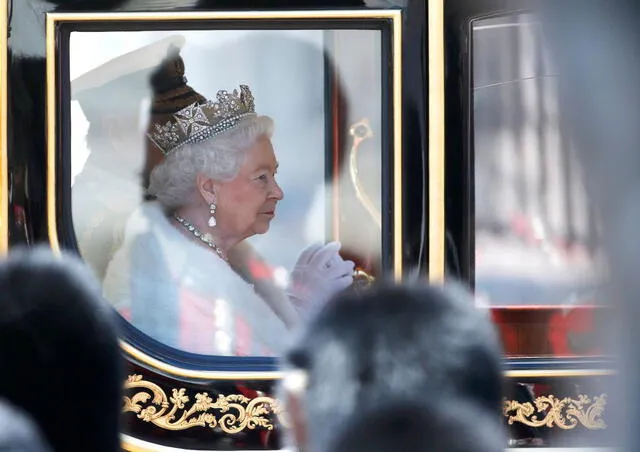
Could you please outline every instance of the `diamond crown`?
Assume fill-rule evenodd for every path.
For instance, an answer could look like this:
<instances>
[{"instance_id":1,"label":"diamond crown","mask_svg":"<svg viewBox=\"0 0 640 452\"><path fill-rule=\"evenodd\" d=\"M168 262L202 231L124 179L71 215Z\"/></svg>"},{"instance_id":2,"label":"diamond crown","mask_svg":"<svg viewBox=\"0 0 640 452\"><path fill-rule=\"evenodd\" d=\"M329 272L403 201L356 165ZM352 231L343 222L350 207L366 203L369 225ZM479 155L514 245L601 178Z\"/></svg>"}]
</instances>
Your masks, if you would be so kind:
<instances>
[{"instance_id":1,"label":"diamond crown","mask_svg":"<svg viewBox=\"0 0 640 452\"><path fill-rule=\"evenodd\" d=\"M245 85L240 85L240 91L234 89L232 93L225 90L218 91L215 102L210 100L202 104L195 102L173 114L171 119L164 124L152 124L152 130L147 134L150 139L161 151L165 157L187 144L200 142L229 130L234 127L245 118L256 115L254 99L249 87Z\"/></svg>"}]
</instances>

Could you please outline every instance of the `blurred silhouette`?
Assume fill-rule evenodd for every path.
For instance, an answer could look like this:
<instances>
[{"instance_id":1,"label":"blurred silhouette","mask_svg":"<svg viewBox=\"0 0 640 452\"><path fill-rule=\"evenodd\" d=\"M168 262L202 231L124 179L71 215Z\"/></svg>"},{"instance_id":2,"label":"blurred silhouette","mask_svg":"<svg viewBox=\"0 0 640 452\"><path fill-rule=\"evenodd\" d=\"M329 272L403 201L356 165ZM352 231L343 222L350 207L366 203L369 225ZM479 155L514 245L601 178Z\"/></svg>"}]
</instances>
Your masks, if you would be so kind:
<instances>
[{"instance_id":1,"label":"blurred silhouette","mask_svg":"<svg viewBox=\"0 0 640 452\"><path fill-rule=\"evenodd\" d=\"M287 372L282 384L288 412L292 418L292 440L302 449L312 452L323 450L343 424L365 410L372 410L398 398L412 400L416 403L434 403L432 393L441 397L437 403L453 403L458 399L475 407L495 423L493 431L500 432L502 419L502 389L501 352L496 333L488 315L476 309L469 294L460 288L424 287L420 284L401 286L376 285L358 293L350 292L337 296L310 322L285 358Z\"/></svg>"},{"instance_id":2,"label":"blurred silhouette","mask_svg":"<svg viewBox=\"0 0 640 452\"><path fill-rule=\"evenodd\" d=\"M105 276L107 265L122 242L126 220L143 200L143 190L141 178L145 155L144 129L147 118L142 119L140 113L145 100L152 96L148 78L165 57L170 46L183 47L185 39L179 35L174 35L139 48L110 60L72 80L72 99L77 101L90 125L85 139L89 155L81 170L76 177L71 190L71 210L75 235L82 257L92 268L101 281ZM84 149L73 149L72 154L82 156Z\"/></svg>"},{"instance_id":3,"label":"blurred silhouette","mask_svg":"<svg viewBox=\"0 0 640 452\"><path fill-rule=\"evenodd\" d=\"M325 449L329 452L467 452L500 452L504 450L505 441L503 436L496 432L496 420L489 417L479 408L463 400L452 398L441 398L433 395L418 402L412 400L394 399L393 397L377 406L363 412L359 411L339 430L334 441Z\"/></svg>"},{"instance_id":4,"label":"blurred silhouette","mask_svg":"<svg viewBox=\"0 0 640 452\"><path fill-rule=\"evenodd\" d=\"M640 431L636 426L640 413L638 386L640 379L640 359L637 351L640 335L637 326L640 319L640 305L637 300L640 284L637 273L640 266L640 243L637 239L640 216L640 85L640 57L637 51L640 40L640 2L626 0L613 2L602 0L565 0L545 4L545 23L548 36L554 41L553 56L558 64L562 113L569 122L584 170L586 187L602 218L602 238L607 254L607 301L615 316L599 339L608 348L615 342L619 356L618 370L622 371L615 379L615 384L603 389L609 393L612 407L607 420L612 437L619 441L624 450L636 450L640 440Z\"/></svg>"},{"instance_id":5,"label":"blurred silhouette","mask_svg":"<svg viewBox=\"0 0 640 452\"><path fill-rule=\"evenodd\" d=\"M57 451L78 450L101 452L113 452L119 449L119 421L122 399L121 388L124 377L113 311L101 298L98 285L88 268L76 258L65 255L54 256L49 249L36 249L14 251L0 266L0 366L0 396L31 416L52 448Z\"/></svg>"}]
</instances>

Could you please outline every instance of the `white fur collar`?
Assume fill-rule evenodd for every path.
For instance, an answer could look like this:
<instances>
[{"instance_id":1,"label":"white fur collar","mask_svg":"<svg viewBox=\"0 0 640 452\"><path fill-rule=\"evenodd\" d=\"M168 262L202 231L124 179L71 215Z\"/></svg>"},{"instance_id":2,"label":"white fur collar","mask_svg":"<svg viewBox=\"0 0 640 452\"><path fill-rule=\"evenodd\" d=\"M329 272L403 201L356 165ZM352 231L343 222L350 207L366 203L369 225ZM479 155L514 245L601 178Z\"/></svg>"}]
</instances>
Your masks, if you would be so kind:
<instances>
[{"instance_id":1,"label":"white fur collar","mask_svg":"<svg viewBox=\"0 0 640 452\"><path fill-rule=\"evenodd\" d=\"M232 274L238 279L242 279L231 270L228 265L212 251L186 238L176 227L172 225L161 206L156 202L145 202L140 207L131 217L127 225L125 233L125 242L133 240L143 234L151 234L158 243L163 254L172 256L170 263L175 276L193 275L195 266L202 270L198 263L204 264L208 267L215 266L218 271Z\"/></svg>"},{"instance_id":2,"label":"white fur collar","mask_svg":"<svg viewBox=\"0 0 640 452\"><path fill-rule=\"evenodd\" d=\"M168 306L175 302L176 293L185 290L203 300L228 300L231 311L242 317L251 330L256 344L262 344L274 352L281 352L289 337L286 327L265 301L254 292L251 286L245 281L212 251L186 238L169 220L159 205L154 202L143 203L130 218L127 224L124 242L109 265L103 286L106 298L121 312L132 306L131 281L142 283L136 293L136 301L144 306ZM161 308L155 315L163 315Z\"/></svg>"}]
</instances>

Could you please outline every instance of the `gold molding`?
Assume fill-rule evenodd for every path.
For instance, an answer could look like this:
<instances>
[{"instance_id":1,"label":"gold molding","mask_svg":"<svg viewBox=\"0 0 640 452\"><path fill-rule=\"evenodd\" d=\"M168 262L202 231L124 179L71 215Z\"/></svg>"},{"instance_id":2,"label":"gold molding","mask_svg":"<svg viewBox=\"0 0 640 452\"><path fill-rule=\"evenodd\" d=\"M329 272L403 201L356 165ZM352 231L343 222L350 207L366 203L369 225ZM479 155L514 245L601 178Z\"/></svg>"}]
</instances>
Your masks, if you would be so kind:
<instances>
[{"instance_id":1,"label":"gold molding","mask_svg":"<svg viewBox=\"0 0 640 452\"><path fill-rule=\"evenodd\" d=\"M582 426L590 430L602 430L608 428L602 417L606 404L606 393L592 399L585 395L579 395L577 399L566 397L561 399L551 395L537 397L533 404L529 402L522 403L514 400L504 400L503 413L508 419L509 425L518 422L531 427L546 427L551 428L555 427L565 430L570 430Z\"/></svg>"},{"instance_id":2,"label":"gold molding","mask_svg":"<svg viewBox=\"0 0 640 452\"><path fill-rule=\"evenodd\" d=\"M210 371L192 370L173 366L144 353L127 342L121 339L120 346L125 353L136 361L156 371L162 372L172 376L201 380L240 380L244 381L255 380L277 380L282 378L284 372L278 371Z\"/></svg>"},{"instance_id":3,"label":"gold molding","mask_svg":"<svg viewBox=\"0 0 640 452\"><path fill-rule=\"evenodd\" d=\"M8 251L8 237L9 209L8 192L9 188L8 183L8 105L9 101L8 96L8 24L8 14L9 2L6 0L0 0L0 112L0 255L5 255Z\"/></svg>"},{"instance_id":4,"label":"gold molding","mask_svg":"<svg viewBox=\"0 0 640 452\"><path fill-rule=\"evenodd\" d=\"M395 281L401 281L403 276L403 263L402 259L403 239L403 213L402 204L403 196L402 189L403 165L402 130L402 34L402 15L400 11L391 10L393 26L392 36L393 58L393 102L393 131L394 141L393 164L393 200L394 206L393 229L393 247L394 277Z\"/></svg>"},{"instance_id":5,"label":"gold molding","mask_svg":"<svg viewBox=\"0 0 640 452\"><path fill-rule=\"evenodd\" d=\"M149 422L162 429L174 431L184 430L196 427L207 427L213 429L218 429L229 434L236 434L246 430L254 430L258 428L269 430L273 430L273 424L268 415L274 415L282 420L283 410L279 402L274 398L262 396L252 399L240 394L223 395L218 393L217 399L205 392L195 394L193 402L184 388L172 389L171 396L167 396L164 390L156 384L143 379L142 375L129 375L125 384L125 390L143 389L130 397L124 396L123 413L131 412L136 413L138 418L145 422Z\"/></svg>"},{"instance_id":6,"label":"gold molding","mask_svg":"<svg viewBox=\"0 0 640 452\"><path fill-rule=\"evenodd\" d=\"M427 0L428 46L428 148L429 152L428 161L429 171L429 260L428 277L431 282L442 283L445 277L445 129L445 75L444 60L444 0Z\"/></svg>"},{"instance_id":7,"label":"gold molding","mask_svg":"<svg viewBox=\"0 0 640 452\"><path fill-rule=\"evenodd\" d=\"M389 9L354 9L350 10L309 10L287 11L195 11L174 12L117 12L61 13L47 13L47 19L56 22L93 22L160 21L191 21L214 20L321 20L344 19L388 19L394 22L401 19L402 14L399 10Z\"/></svg>"},{"instance_id":8,"label":"gold molding","mask_svg":"<svg viewBox=\"0 0 640 452\"><path fill-rule=\"evenodd\" d=\"M264 371L260 372L252 371L194 371L175 367L145 354L147 360L143 362L152 368L174 376L199 379L212 380L277 380L281 379L283 375L283 371ZM613 376L618 373L614 370L584 368L586 369L551 369L529 370L507 370L502 373L507 378L560 378L583 377L596 377ZM128 355L135 356L140 352L125 341L121 340L121 347Z\"/></svg>"},{"instance_id":9,"label":"gold molding","mask_svg":"<svg viewBox=\"0 0 640 452\"><path fill-rule=\"evenodd\" d=\"M56 26L63 22L120 21L163 21L226 20L252 20L297 19L303 20L332 19L376 19L387 20L392 23L393 57L393 103L394 155L394 202L401 207L402 193L402 42L402 14L400 10L340 10L268 12L262 11L224 12L178 12L124 13L46 13L46 61L47 163L47 226L50 245L54 252L60 252L56 213L56 101ZM122 349L129 357L138 362L174 376L193 378L202 380L219 379L280 379L280 372L197 371L180 368L153 358L140 350L121 340ZM394 209L394 276L399 280L402 276L402 209Z\"/></svg>"},{"instance_id":10,"label":"gold molding","mask_svg":"<svg viewBox=\"0 0 640 452\"><path fill-rule=\"evenodd\" d=\"M55 172L56 144L56 103L56 49L55 30L56 22L51 18L51 14L47 14L46 21L46 137L47 157L46 162L47 168L46 181L47 207L46 205L48 237L51 247L54 252L60 252L60 247L57 227L56 208L56 176Z\"/></svg>"},{"instance_id":11,"label":"gold molding","mask_svg":"<svg viewBox=\"0 0 640 452\"><path fill-rule=\"evenodd\" d=\"M618 373L612 369L592 369L586 368L584 369L551 369L529 370L508 370L504 372L504 376L508 378L539 378L543 377L550 378L579 377L593 377L612 376Z\"/></svg>"}]
</instances>

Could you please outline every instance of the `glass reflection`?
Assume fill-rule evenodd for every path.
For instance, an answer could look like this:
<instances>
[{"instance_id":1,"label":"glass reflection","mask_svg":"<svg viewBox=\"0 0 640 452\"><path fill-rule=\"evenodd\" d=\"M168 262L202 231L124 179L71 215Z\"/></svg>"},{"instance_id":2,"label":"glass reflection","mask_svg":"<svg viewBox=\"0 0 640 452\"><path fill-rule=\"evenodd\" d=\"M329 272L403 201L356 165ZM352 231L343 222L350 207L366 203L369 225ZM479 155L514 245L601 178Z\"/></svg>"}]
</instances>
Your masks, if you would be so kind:
<instances>
[{"instance_id":1,"label":"glass reflection","mask_svg":"<svg viewBox=\"0 0 640 452\"><path fill-rule=\"evenodd\" d=\"M349 224L339 236L330 229L334 199L344 200L336 186L351 174L340 147L334 147L327 123L351 120L347 117L336 118L328 104L326 56L335 60L335 51L325 46L344 32L312 31L228 31L71 33L72 113L72 201L74 226L81 253L103 281L104 293L118 311L144 333L168 345L190 352L221 355L277 355L285 347L291 329L335 292L351 285L355 268L350 256L379 256L380 242L345 244L349 254L343 258L340 244L329 241L348 237ZM373 176L361 163L371 204L380 206L380 171ZM380 93L379 54L371 55L362 71L379 76L369 88ZM375 31L362 31L362 41L375 42ZM368 109L373 125L379 127L379 111ZM368 153L368 160L379 161L380 152ZM374 151L381 149L378 137L372 138Z\"/></svg>"},{"instance_id":2,"label":"glass reflection","mask_svg":"<svg viewBox=\"0 0 640 452\"><path fill-rule=\"evenodd\" d=\"M599 352L590 339L599 316L596 306L597 224L593 210L587 199L575 153L559 112L557 83L540 24L534 15L521 14L473 21L473 64L476 255L475 277L478 302L490 306L502 331L507 353L513 355L558 355L595 354Z\"/></svg>"}]
</instances>

